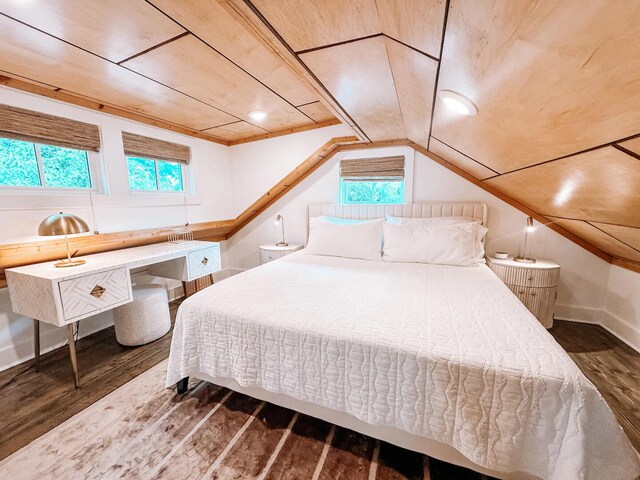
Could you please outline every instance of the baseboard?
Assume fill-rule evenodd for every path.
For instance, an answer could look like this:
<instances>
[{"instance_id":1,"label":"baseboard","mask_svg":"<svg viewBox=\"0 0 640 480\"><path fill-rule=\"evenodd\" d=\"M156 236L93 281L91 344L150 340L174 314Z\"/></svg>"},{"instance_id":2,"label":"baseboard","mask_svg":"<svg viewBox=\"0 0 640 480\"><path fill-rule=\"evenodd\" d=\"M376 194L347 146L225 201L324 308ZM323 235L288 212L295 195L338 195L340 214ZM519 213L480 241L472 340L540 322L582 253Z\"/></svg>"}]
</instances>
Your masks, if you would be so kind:
<instances>
[{"instance_id":1,"label":"baseboard","mask_svg":"<svg viewBox=\"0 0 640 480\"><path fill-rule=\"evenodd\" d=\"M631 325L622 319L611 314L603 309L601 326L633 349L640 353L640 325L638 326Z\"/></svg>"},{"instance_id":2,"label":"baseboard","mask_svg":"<svg viewBox=\"0 0 640 480\"><path fill-rule=\"evenodd\" d=\"M640 353L640 326L634 326L615 316L603 309L596 309L562 305L556 305L556 309L555 318L559 320L565 320L580 323L599 325L631 348Z\"/></svg>"}]
</instances>

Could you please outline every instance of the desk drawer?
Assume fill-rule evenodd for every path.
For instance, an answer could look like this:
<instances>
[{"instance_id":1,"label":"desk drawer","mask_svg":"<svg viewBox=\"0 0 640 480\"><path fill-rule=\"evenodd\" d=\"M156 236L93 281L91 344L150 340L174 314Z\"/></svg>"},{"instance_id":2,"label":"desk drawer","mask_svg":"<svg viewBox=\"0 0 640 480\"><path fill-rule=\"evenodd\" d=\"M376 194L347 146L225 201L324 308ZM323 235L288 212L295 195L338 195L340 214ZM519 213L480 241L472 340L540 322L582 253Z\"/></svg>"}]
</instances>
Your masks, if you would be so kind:
<instances>
[{"instance_id":1,"label":"desk drawer","mask_svg":"<svg viewBox=\"0 0 640 480\"><path fill-rule=\"evenodd\" d=\"M130 300L131 294L130 279L125 267L80 277L60 282L59 287L65 322L79 317L83 317L93 313L98 313L103 310Z\"/></svg>"},{"instance_id":2,"label":"desk drawer","mask_svg":"<svg viewBox=\"0 0 640 480\"><path fill-rule=\"evenodd\" d=\"M214 246L188 253L187 261L189 276L189 280L193 280L214 272L220 270L220 259L219 246L214 244Z\"/></svg>"}]
</instances>

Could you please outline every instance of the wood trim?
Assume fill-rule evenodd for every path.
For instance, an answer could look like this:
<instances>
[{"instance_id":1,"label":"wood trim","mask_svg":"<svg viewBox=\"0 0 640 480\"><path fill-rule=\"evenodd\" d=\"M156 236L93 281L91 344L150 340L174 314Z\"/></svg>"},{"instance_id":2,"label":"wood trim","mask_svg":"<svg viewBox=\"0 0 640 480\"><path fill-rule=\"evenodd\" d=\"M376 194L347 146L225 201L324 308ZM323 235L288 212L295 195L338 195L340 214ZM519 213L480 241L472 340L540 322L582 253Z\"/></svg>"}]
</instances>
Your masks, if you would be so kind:
<instances>
[{"instance_id":1,"label":"wood trim","mask_svg":"<svg viewBox=\"0 0 640 480\"><path fill-rule=\"evenodd\" d=\"M279 131L262 134L246 138L230 141L228 146L233 146L246 143L282 136L290 134L302 132L334 125L343 124L338 118L330 120L316 123Z\"/></svg>"},{"instance_id":2,"label":"wood trim","mask_svg":"<svg viewBox=\"0 0 640 480\"><path fill-rule=\"evenodd\" d=\"M561 227L542 215L534 211L498 190L482 181L477 179L463 170L450 163L419 145L412 142L411 146L417 151L462 177L491 194L504 201L513 207L530 216L551 229L589 251L607 262L612 263L612 256L601 250Z\"/></svg>"},{"instance_id":3,"label":"wood trim","mask_svg":"<svg viewBox=\"0 0 640 480\"><path fill-rule=\"evenodd\" d=\"M636 262L626 259L617 257L613 257L611 263L616 266L630 270L640 274L640 263Z\"/></svg>"},{"instance_id":4,"label":"wood trim","mask_svg":"<svg viewBox=\"0 0 640 480\"><path fill-rule=\"evenodd\" d=\"M368 140L367 136L324 86L306 66L300 60L293 50L250 2L243 0L217 0L235 19L238 23L246 28L260 42L267 48L274 52L282 59L284 64L305 84L319 95L320 100L331 113L351 128L360 140Z\"/></svg>"},{"instance_id":5,"label":"wood trim","mask_svg":"<svg viewBox=\"0 0 640 480\"><path fill-rule=\"evenodd\" d=\"M198 223L188 225L194 233L194 238L199 240L220 241L229 239L337 153L341 151L381 148L392 146L409 146L423 155L526 214L568 239L611 264L640 273L640 263L610 255L606 253L552 222L551 220L527 207L417 144L406 139L374 142L359 142L357 137L336 137L327 142L312 154L235 219ZM79 256L166 241L171 227L160 228L69 238L71 250ZM34 242L0 245L0 288L6 287L4 268L54 260L63 257L65 253L64 240L51 240L40 242Z\"/></svg>"},{"instance_id":6,"label":"wood trim","mask_svg":"<svg viewBox=\"0 0 640 480\"><path fill-rule=\"evenodd\" d=\"M246 225L263 212L276 201L298 184L338 152L341 151L341 145L359 141L356 137L339 137L333 139L322 146L311 155L243 212L236 219L232 231L227 235L227 239L233 236Z\"/></svg>"},{"instance_id":7,"label":"wood trim","mask_svg":"<svg viewBox=\"0 0 640 480\"><path fill-rule=\"evenodd\" d=\"M108 114L135 121L156 127L193 137L203 139L222 145L229 146L230 142L200 131L134 112L125 109L120 107L110 105L39 85L2 74L0 74L0 84L26 92L39 95L56 100Z\"/></svg>"},{"instance_id":8,"label":"wood trim","mask_svg":"<svg viewBox=\"0 0 640 480\"><path fill-rule=\"evenodd\" d=\"M198 240L219 241L228 239L323 164L344 146L357 141L357 136L337 137L329 140L235 219L190 224L189 228L194 232L194 238ZM70 250L75 257L167 241L172 226L157 228L75 237L69 238ZM0 245L0 288L7 287L4 269L25 265L55 260L64 257L66 253L64 239L49 240Z\"/></svg>"}]
</instances>

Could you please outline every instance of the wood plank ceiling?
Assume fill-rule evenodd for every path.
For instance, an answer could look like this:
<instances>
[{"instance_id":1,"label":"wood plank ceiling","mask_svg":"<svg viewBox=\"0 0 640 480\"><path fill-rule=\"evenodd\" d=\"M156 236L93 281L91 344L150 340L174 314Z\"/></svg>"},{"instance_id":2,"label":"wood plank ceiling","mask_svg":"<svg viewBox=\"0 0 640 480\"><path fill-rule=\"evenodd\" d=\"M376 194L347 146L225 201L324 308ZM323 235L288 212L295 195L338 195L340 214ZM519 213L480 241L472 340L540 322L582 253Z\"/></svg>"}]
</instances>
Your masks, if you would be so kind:
<instances>
[{"instance_id":1,"label":"wood plank ceiling","mask_svg":"<svg viewBox=\"0 0 640 480\"><path fill-rule=\"evenodd\" d=\"M453 0L116 0L109 2L50 0L41 3L0 0L0 68L10 77L51 90L93 100L215 138L236 142L343 120L366 142L408 139L473 176L482 187L504 194L600 250L602 258L632 263L640 271L640 54L640 2L564 0L496 1ZM446 109L435 93L446 88L466 96L479 108L476 116L459 116ZM270 116L260 124L247 115L252 110L266 110Z\"/></svg>"},{"instance_id":2,"label":"wood plank ceiling","mask_svg":"<svg viewBox=\"0 0 640 480\"><path fill-rule=\"evenodd\" d=\"M131 112L152 123L175 125L185 133L198 133L201 137L230 141L282 131L311 128L319 124L338 123L332 113L319 103L319 96L309 85L282 62L277 54L264 45L242 26L215 0L114 0L107 2L89 2L82 0L52 0L32 2L0 0L0 70L14 81L4 83L29 89L31 83L59 93L65 99L79 98L111 106L111 112ZM248 113L256 110L267 112L269 117L262 121L252 120Z\"/></svg>"}]
</instances>

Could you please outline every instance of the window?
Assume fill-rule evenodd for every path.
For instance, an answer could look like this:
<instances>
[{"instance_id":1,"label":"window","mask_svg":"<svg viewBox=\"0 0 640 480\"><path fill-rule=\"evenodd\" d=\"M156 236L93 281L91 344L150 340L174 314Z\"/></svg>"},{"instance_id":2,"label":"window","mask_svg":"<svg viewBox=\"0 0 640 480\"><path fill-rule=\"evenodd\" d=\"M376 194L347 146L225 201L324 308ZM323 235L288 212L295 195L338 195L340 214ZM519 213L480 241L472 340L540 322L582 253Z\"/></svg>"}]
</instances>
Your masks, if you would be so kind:
<instances>
[{"instance_id":1,"label":"window","mask_svg":"<svg viewBox=\"0 0 640 480\"><path fill-rule=\"evenodd\" d=\"M128 169L130 189L136 191L167 192L181 192L185 191L187 167L190 161L190 147L129 132L122 132L123 147Z\"/></svg>"},{"instance_id":2,"label":"window","mask_svg":"<svg viewBox=\"0 0 640 480\"><path fill-rule=\"evenodd\" d=\"M341 203L347 204L370 203L392 204L404 202L404 179L400 180L371 179L367 180L345 179L341 179Z\"/></svg>"},{"instance_id":3,"label":"window","mask_svg":"<svg viewBox=\"0 0 640 480\"><path fill-rule=\"evenodd\" d=\"M129 177L129 185L132 190L153 191L165 191L170 192L183 191L183 175L180 163L137 157L127 156L127 162Z\"/></svg>"},{"instance_id":4,"label":"window","mask_svg":"<svg viewBox=\"0 0 640 480\"><path fill-rule=\"evenodd\" d=\"M88 153L87 151L30 142L6 138L0 138L0 186L23 187L42 187L72 189L92 189L92 184Z\"/></svg>"},{"instance_id":5,"label":"window","mask_svg":"<svg viewBox=\"0 0 640 480\"><path fill-rule=\"evenodd\" d=\"M352 159L342 160L340 166L340 191L341 203L348 204L355 204L376 203L383 204L404 203L405 196L404 187L404 156L399 156L387 157Z\"/></svg>"}]
</instances>

